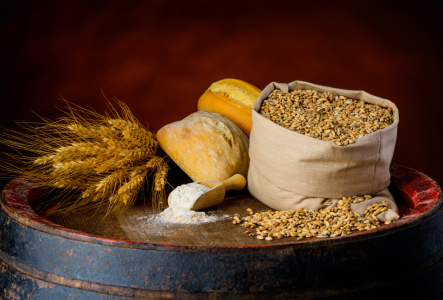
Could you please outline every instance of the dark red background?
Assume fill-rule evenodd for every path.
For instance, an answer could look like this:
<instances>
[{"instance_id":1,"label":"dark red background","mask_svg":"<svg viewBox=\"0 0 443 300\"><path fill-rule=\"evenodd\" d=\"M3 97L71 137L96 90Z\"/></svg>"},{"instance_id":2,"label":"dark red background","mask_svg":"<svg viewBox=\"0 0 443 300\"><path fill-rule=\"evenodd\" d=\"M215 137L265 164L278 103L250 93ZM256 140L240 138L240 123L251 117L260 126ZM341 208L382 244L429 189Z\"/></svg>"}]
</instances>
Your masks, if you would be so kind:
<instances>
[{"instance_id":1,"label":"dark red background","mask_svg":"<svg viewBox=\"0 0 443 300\"><path fill-rule=\"evenodd\" d=\"M60 115L54 107L63 105L58 99L60 94L69 100L83 106L90 105L98 111L104 111L105 103L100 87L108 97L116 96L127 103L142 122L149 122L150 129L154 131L195 111L198 98L212 82L228 77L242 79L263 89L270 81L287 82L302 80L338 88L362 90L395 102L401 113L396 151L393 162L414 168L443 183L443 173L441 169L443 108L442 93L443 66L440 22L442 10L430 1L418 7L404 3L388 4L384 1L368 1L364 3L325 1L132 1L111 2L107 1L34 1L27 3L5 0L0 3L1 36L1 95L0 125L9 128L17 128L13 121L36 119L30 110L52 119ZM0 151L11 151L1 145Z\"/></svg>"}]
</instances>

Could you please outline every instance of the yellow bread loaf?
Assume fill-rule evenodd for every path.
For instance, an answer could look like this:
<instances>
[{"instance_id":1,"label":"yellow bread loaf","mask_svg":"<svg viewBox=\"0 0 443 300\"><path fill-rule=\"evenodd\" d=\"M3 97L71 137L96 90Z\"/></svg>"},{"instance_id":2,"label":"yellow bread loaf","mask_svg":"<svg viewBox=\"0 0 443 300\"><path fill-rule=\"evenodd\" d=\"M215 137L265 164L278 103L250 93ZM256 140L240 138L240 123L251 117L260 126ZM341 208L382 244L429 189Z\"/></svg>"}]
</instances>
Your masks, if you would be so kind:
<instances>
[{"instance_id":1,"label":"yellow bread loaf","mask_svg":"<svg viewBox=\"0 0 443 300\"><path fill-rule=\"evenodd\" d=\"M254 102L261 92L261 90L250 84L241 80L233 79L223 79L212 84L204 93L200 98L197 106L198 110L207 110L216 112L228 118L238 126L249 137L252 125L251 109Z\"/></svg>"},{"instance_id":2,"label":"yellow bread loaf","mask_svg":"<svg viewBox=\"0 0 443 300\"><path fill-rule=\"evenodd\" d=\"M210 111L201 110L192 114L181 120L162 127L157 134L157 139L161 147L182 170L195 181L202 180L225 180L236 174L241 174L246 177L249 166L249 158L248 154L249 146L249 141L245 134L235 124L225 117L217 113Z\"/></svg>"}]
</instances>

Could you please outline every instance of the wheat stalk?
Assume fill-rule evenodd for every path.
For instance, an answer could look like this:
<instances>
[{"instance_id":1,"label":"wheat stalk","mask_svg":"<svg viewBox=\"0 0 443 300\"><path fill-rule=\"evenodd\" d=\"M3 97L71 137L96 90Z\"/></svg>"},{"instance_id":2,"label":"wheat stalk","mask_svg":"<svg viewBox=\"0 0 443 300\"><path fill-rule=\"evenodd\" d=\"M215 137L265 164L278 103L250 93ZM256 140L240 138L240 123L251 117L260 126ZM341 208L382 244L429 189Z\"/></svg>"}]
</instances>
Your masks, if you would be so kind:
<instances>
[{"instance_id":1,"label":"wheat stalk","mask_svg":"<svg viewBox=\"0 0 443 300\"><path fill-rule=\"evenodd\" d=\"M156 211L160 211L166 206L166 202L165 186L167 182L166 177L167 179L167 173L169 169L166 161L159 157L156 157L147 163L149 170L155 168L154 179L154 184L152 185L153 203L153 209Z\"/></svg>"},{"instance_id":2,"label":"wheat stalk","mask_svg":"<svg viewBox=\"0 0 443 300\"><path fill-rule=\"evenodd\" d=\"M7 130L0 135L0 142L17 150L25 150L38 155L29 157L23 154L11 155L0 167L15 176L24 174L35 183L35 187L56 188L64 192L78 190L79 194L74 201L66 204L58 210L67 211L93 205L106 209L108 213L121 213L133 205L144 184L152 177L152 206L155 211L163 210L166 203L164 190L168 168L167 164L158 154L158 143L154 134L141 124L122 101L115 100L120 109L120 113L108 102L110 113L103 115L83 108L64 100L67 105L64 117L55 122L44 117L40 123L20 123L25 132ZM17 161L25 165L19 168Z\"/></svg>"}]
</instances>

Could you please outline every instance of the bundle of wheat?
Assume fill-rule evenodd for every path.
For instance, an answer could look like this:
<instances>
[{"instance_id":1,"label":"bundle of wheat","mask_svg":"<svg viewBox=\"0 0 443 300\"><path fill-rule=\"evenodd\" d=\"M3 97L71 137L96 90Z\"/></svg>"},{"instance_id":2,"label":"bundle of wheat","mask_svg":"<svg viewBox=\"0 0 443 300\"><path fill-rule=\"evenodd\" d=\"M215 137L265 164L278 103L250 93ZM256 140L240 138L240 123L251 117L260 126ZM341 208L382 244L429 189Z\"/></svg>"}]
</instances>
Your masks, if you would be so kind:
<instances>
[{"instance_id":1,"label":"bundle of wheat","mask_svg":"<svg viewBox=\"0 0 443 300\"><path fill-rule=\"evenodd\" d=\"M15 149L19 154L7 154L7 158L0 166L4 170L11 176L24 175L33 182L36 188L57 188L61 195L78 193L74 201L65 201L59 209L65 211L86 207L95 206L107 210L107 214L114 213L121 213L133 205L144 184L149 186L147 179L151 178L153 210L158 212L165 208L165 188L168 169L167 160L159 156L158 145L155 135L140 123L131 112L127 105L115 98L115 100L121 110L120 114L108 100L109 113L101 114L78 106L63 99L67 105L66 109L61 110L66 116L55 121L40 117L43 121L39 123L19 122L25 132L4 129L0 136L0 142ZM34 154L30 156L23 154L20 150L28 151Z\"/></svg>"}]
</instances>

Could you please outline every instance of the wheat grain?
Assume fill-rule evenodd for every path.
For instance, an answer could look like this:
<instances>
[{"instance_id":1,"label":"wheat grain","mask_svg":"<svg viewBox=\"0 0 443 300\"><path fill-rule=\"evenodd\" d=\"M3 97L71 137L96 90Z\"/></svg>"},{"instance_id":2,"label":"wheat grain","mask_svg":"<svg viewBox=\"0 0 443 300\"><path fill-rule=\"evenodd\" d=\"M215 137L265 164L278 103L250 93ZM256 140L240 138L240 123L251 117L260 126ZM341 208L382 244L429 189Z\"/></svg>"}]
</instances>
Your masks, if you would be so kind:
<instances>
[{"instance_id":1,"label":"wheat grain","mask_svg":"<svg viewBox=\"0 0 443 300\"><path fill-rule=\"evenodd\" d=\"M88 128L79 124L71 124L66 127L66 128L72 131L77 135L82 138L87 139L98 139L103 136L104 132L104 126L101 131L92 127Z\"/></svg>"},{"instance_id":2,"label":"wheat grain","mask_svg":"<svg viewBox=\"0 0 443 300\"><path fill-rule=\"evenodd\" d=\"M153 203L153 207L154 211L162 211L166 206L166 201L165 190L164 188L167 182L167 173L169 169L166 161L157 157L156 158L156 163L159 164L156 169L155 176L154 174L153 195L152 199Z\"/></svg>"},{"instance_id":3,"label":"wheat grain","mask_svg":"<svg viewBox=\"0 0 443 300\"><path fill-rule=\"evenodd\" d=\"M113 192L116 188L116 187L121 185L122 182L125 178L127 174L128 173L124 170L118 170L98 181L95 185L95 192L104 194L108 194Z\"/></svg>"},{"instance_id":4,"label":"wheat grain","mask_svg":"<svg viewBox=\"0 0 443 300\"><path fill-rule=\"evenodd\" d=\"M142 128L130 128L132 129L127 129L123 131L123 137L129 141L132 145L137 146L141 146L145 148L146 149L150 149L151 153L153 154L158 144L153 134L149 132L148 132Z\"/></svg>"},{"instance_id":5,"label":"wheat grain","mask_svg":"<svg viewBox=\"0 0 443 300\"><path fill-rule=\"evenodd\" d=\"M35 159L33 163L37 165L42 165L47 164L54 161L57 156L58 155L51 154L50 155L46 155Z\"/></svg>"},{"instance_id":6,"label":"wheat grain","mask_svg":"<svg viewBox=\"0 0 443 300\"><path fill-rule=\"evenodd\" d=\"M119 194L126 194L130 195L134 194L134 190L138 192L140 187L143 183L147 172L143 173L145 174L138 174L134 176L131 176L129 181L125 183L119 188L118 193Z\"/></svg>"},{"instance_id":7,"label":"wheat grain","mask_svg":"<svg viewBox=\"0 0 443 300\"><path fill-rule=\"evenodd\" d=\"M121 129L119 130L124 130L131 126L127 121L120 119L111 119L107 122L114 128Z\"/></svg>"}]
</instances>

